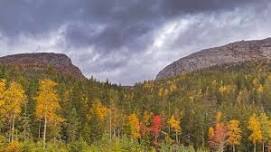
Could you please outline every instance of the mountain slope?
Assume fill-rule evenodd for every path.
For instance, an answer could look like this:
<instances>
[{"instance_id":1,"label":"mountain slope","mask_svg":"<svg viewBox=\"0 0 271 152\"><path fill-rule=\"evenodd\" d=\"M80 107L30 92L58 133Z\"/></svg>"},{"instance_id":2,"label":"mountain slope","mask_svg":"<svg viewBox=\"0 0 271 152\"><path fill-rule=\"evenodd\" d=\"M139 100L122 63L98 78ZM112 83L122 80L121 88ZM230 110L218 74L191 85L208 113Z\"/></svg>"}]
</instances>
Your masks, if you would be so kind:
<instances>
[{"instance_id":1,"label":"mountain slope","mask_svg":"<svg viewBox=\"0 0 271 152\"><path fill-rule=\"evenodd\" d=\"M84 75L82 73L79 68L72 64L72 63L71 59L67 56L63 54L49 53L30 53L28 54L19 54L0 57L0 64L2 65L9 66L13 66L26 70L33 70L37 71L46 70L49 68L51 68L60 73L66 75L74 77L80 79L85 79Z\"/></svg>"},{"instance_id":2,"label":"mountain slope","mask_svg":"<svg viewBox=\"0 0 271 152\"><path fill-rule=\"evenodd\" d=\"M199 70L201 69L208 68L214 66L229 64L235 64L242 63L246 61L263 60L271 60L271 37L263 40L243 41L231 43L223 46L203 50L180 59L171 64L167 66L161 71L160 71L156 77L156 79L161 79L176 76L181 74Z\"/></svg>"}]
</instances>

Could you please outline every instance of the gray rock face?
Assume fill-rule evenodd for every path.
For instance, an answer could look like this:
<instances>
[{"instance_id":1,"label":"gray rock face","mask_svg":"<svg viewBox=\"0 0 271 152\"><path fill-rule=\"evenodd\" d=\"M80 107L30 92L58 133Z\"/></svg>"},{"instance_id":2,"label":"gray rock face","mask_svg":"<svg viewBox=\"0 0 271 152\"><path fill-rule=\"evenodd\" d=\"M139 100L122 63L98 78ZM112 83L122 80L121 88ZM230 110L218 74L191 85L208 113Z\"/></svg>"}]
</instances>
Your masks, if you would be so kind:
<instances>
[{"instance_id":1,"label":"gray rock face","mask_svg":"<svg viewBox=\"0 0 271 152\"><path fill-rule=\"evenodd\" d=\"M231 43L224 46L207 49L198 52L190 55L186 57L182 58L167 66L157 75L156 79L161 79L171 77L190 72L206 68L227 64L236 64L241 63L246 61L261 60L271 60L271 37L263 40L243 41Z\"/></svg>"},{"instance_id":2,"label":"gray rock face","mask_svg":"<svg viewBox=\"0 0 271 152\"><path fill-rule=\"evenodd\" d=\"M67 56L63 54L49 53L30 53L28 54L22 54L12 55L1 57L0 58L0 64L5 65L11 66L15 66L23 69L40 70L48 69L49 66L58 72L59 72L66 75L72 76L76 78L82 79L86 79L82 73L79 68L72 64L72 63L71 59Z\"/></svg>"}]
</instances>

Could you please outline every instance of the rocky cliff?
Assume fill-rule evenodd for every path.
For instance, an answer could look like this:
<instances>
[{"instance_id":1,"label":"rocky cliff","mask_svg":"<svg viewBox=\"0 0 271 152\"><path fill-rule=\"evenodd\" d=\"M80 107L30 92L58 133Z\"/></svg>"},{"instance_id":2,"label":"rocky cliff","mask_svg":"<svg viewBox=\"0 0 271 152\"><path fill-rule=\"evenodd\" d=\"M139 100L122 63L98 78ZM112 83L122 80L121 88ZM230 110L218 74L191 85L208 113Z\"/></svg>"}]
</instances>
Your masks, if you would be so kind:
<instances>
[{"instance_id":1,"label":"rocky cliff","mask_svg":"<svg viewBox=\"0 0 271 152\"><path fill-rule=\"evenodd\" d=\"M214 66L218 66L228 64L235 64L242 63L247 61L260 60L271 60L271 37L263 40L243 41L231 43L223 46L203 50L180 59L171 64L167 66L157 75L156 79L161 79L176 76L181 74L190 72L207 68Z\"/></svg>"},{"instance_id":2,"label":"rocky cliff","mask_svg":"<svg viewBox=\"0 0 271 152\"><path fill-rule=\"evenodd\" d=\"M0 64L10 66L14 66L18 67L22 69L27 69L39 71L40 70L46 70L49 68L51 68L60 73L66 75L74 77L80 79L85 79L84 75L82 73L79 69L79 68L72 64L72 63L71 59L67 56L63 54L49 53L30 53L28 54L22 54L12 55L1 57L0 58Z\"/></svg>"}]
</instances>

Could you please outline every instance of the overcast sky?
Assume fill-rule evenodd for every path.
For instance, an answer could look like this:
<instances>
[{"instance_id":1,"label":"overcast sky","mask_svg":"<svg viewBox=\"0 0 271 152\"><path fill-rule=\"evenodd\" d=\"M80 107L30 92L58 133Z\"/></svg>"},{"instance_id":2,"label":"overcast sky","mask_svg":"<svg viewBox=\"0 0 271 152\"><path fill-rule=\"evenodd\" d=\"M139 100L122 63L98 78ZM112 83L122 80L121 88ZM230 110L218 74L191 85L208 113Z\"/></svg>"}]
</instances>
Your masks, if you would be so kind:
<instances>
[{"instance_id":1,"label":"overcast sky","mask_svg":"<svg viewBox=\"0 0 271 152\"><path fill-rule=\"evenodd\" d=\"M86 76L90 77L91 75L100 80L108 79L113 83L132 84L136 82L155 78L156 74L167 65L176 60L189 54L202 49L241 40L260 39L271 37L271 0L0 0L0 56L19 53L42 52L49 52L64 53L71 57L74 64L78 66Z\"/></svg>"}]
</instances>

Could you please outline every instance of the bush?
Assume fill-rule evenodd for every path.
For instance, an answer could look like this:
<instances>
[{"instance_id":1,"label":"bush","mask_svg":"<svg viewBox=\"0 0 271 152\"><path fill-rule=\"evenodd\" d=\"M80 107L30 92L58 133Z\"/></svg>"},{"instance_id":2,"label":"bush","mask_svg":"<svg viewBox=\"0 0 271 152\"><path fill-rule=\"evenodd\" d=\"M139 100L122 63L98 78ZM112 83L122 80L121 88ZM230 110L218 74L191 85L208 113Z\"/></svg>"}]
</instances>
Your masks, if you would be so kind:
<instances>
[{"instance_id":1,"label":"bush","mask_svg":"<svg viewBox=\"0 0 271 152\"><path fill-rule=\"evenodd\" d=\"M74 142L68 145L70 146L68 146L69 152L87 152L91 151L89 146L84 140L80 139L80 140Z\"/></svg>"},{"instance_id":2,"label":"bush","mask_svg":"<svg viewBox=\"0 0 271 152\"><path fill-rule=\"evenodd\" d=\"M68 150L65 145L58 143L54 144L52 143L47 143L46 150L44 150L43 145L43 144L39 142L35 143L36 142L26 141L28 142L23 142L22 145L22 152L45 152L43 151L50 152L68 152Z\"/></svg>"},{"instance_id":3,"label":"bush","mask_svg":"<svg viewBox=\"0 0 271 152\"><path fill-rule=\"evenodd\" d=\"M3 150L0 151L4 152L22 152L22 147L20 143L16 141L15 141L11 143L10 143L5 146Z\"/></svg>"},{"instance_id":4,"label":"bush","mask_svg":"<svg viewBox=\"0 0 271 152\"><path fill-rule=\"evenodd\" d=\"M194 146L190 146L186 147L182 145L175 145L167 144L163 143L161 146L161 152L209 152L209 151L205 149L200 149L196 150L192 147Z\"/></svg>"},{"instance_id":5,"label":"bush","mask_svg":"<svg viewBox=\"0 0 271 152\"><path fill-rule=\"evenodd\" d=\"M150 150L146 150L146 148L138 143L137 141L134 141L129 138L125 137L121 138L115 138L110 142L109 138L106 136L104 136L101 141L99 141L95 143L90 146L90 151L93 152L137 152L144 151L148 151Z\"/></svg>"}]
</instances>

